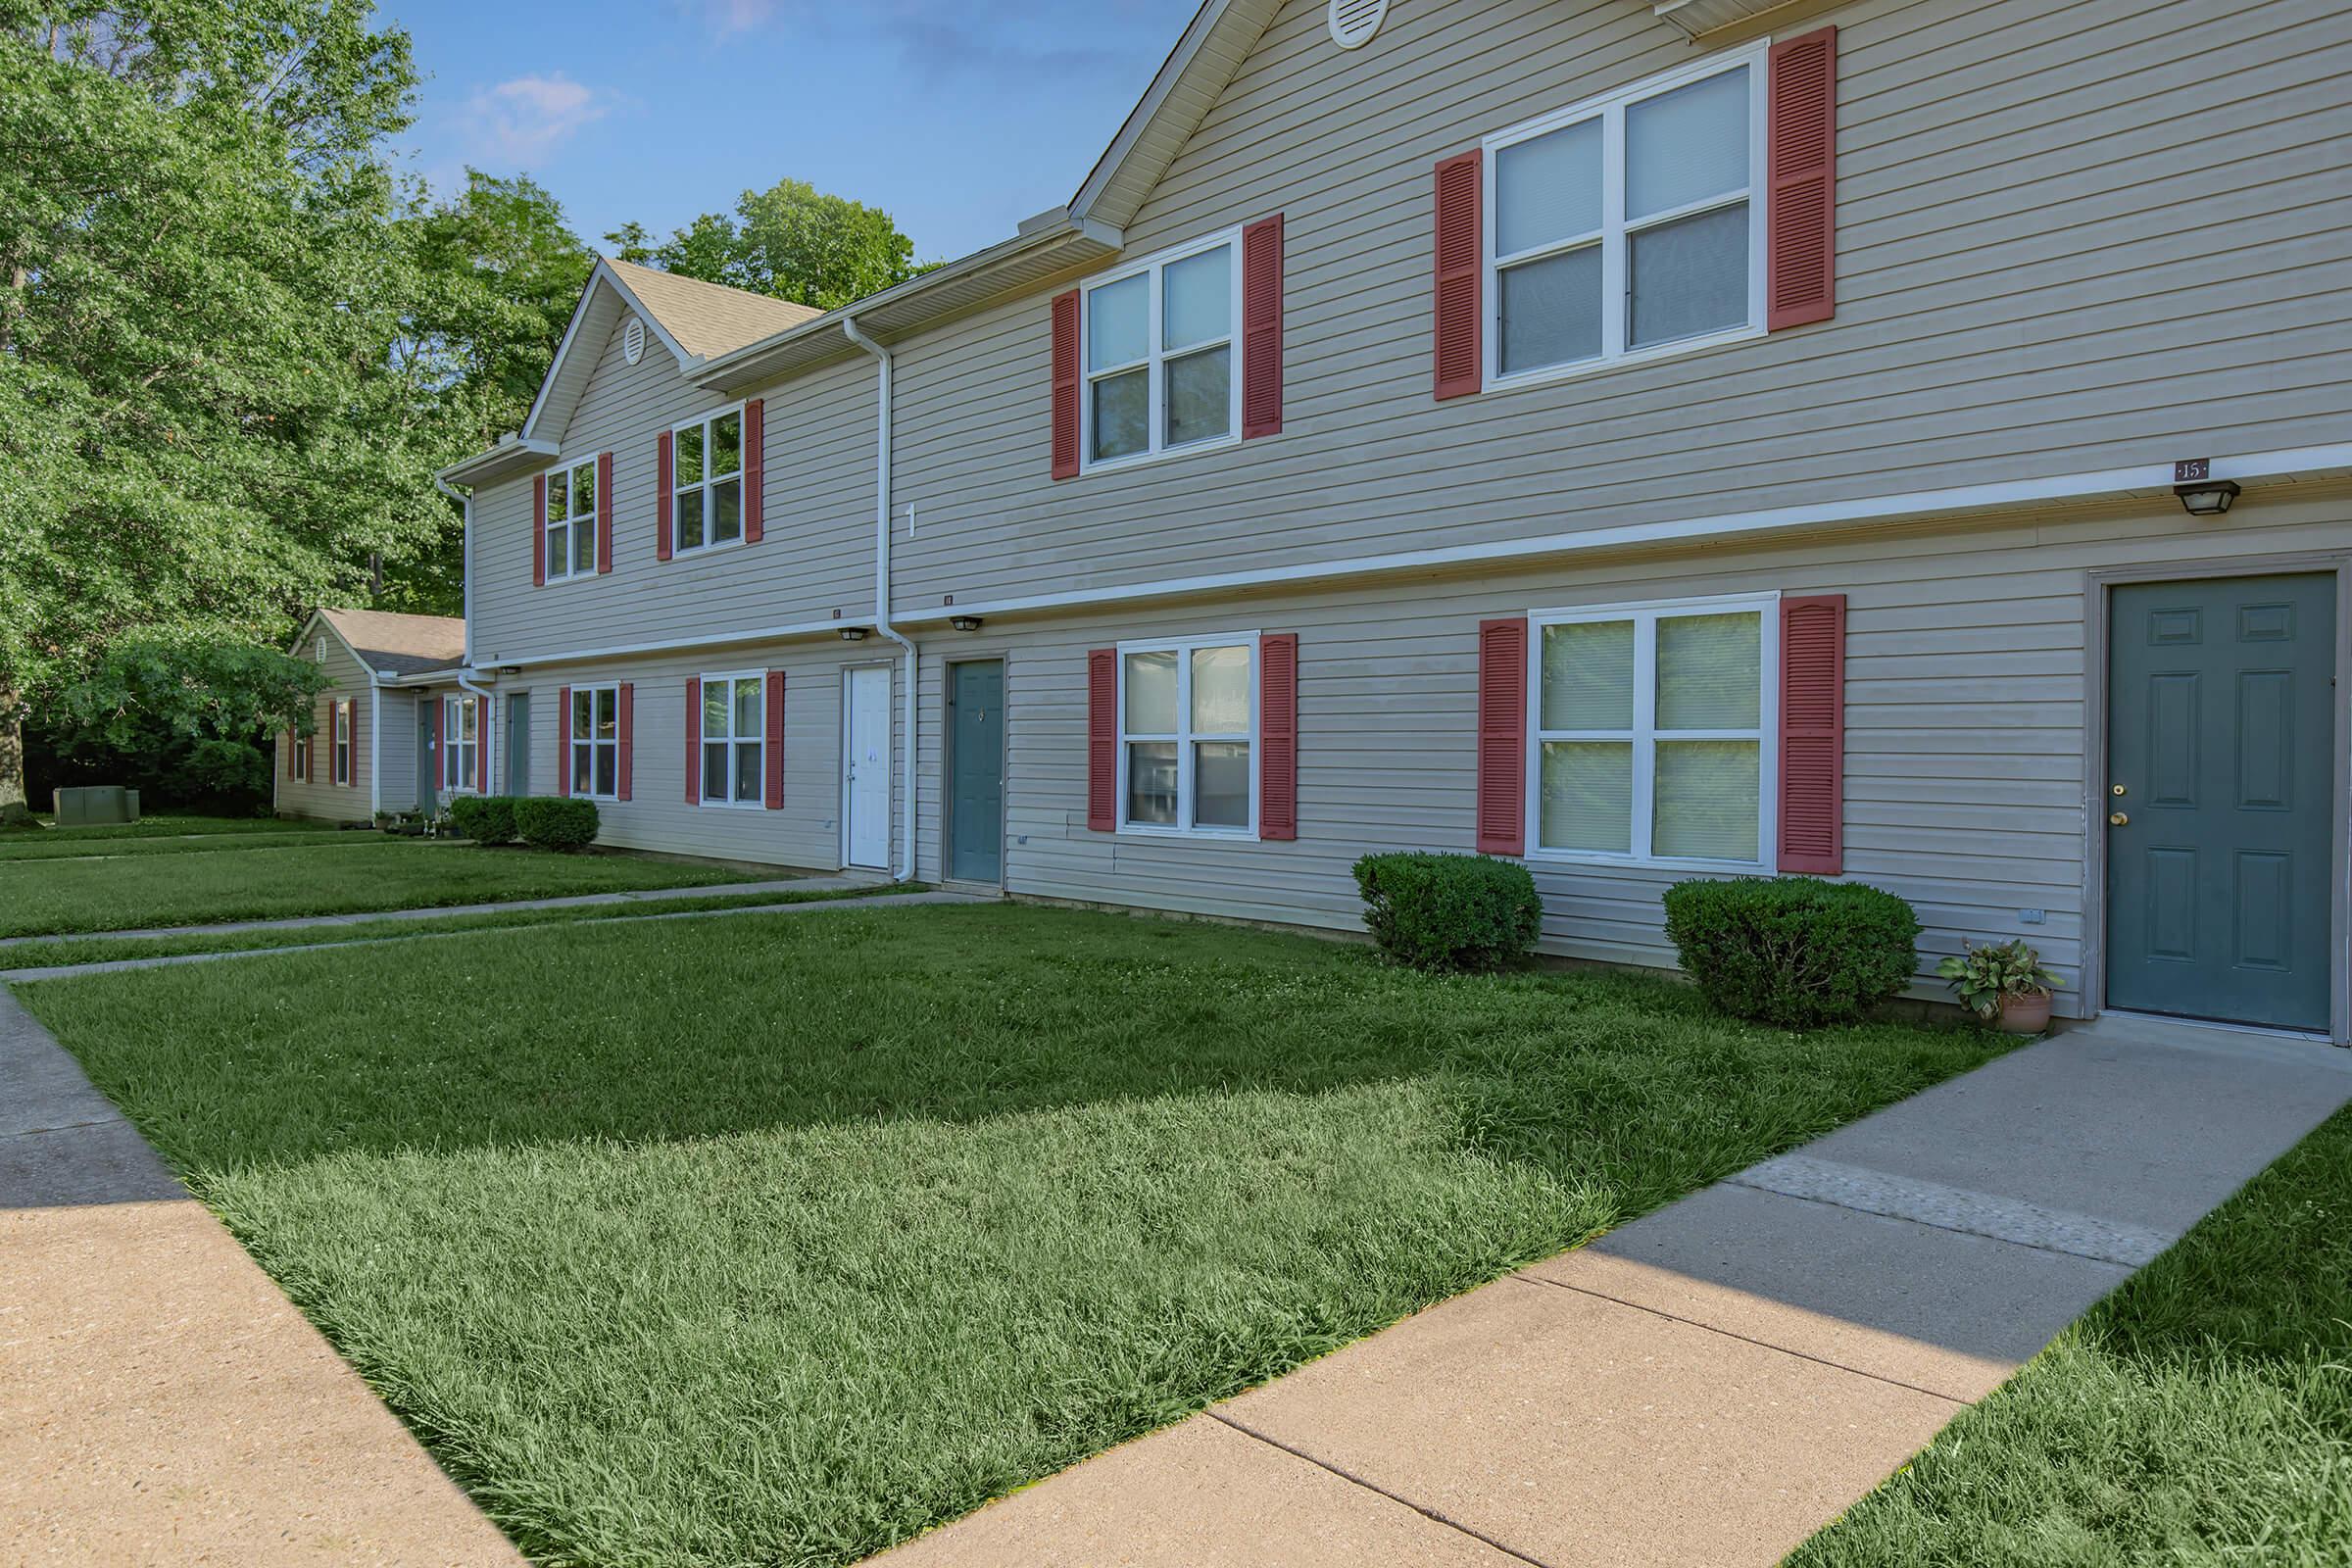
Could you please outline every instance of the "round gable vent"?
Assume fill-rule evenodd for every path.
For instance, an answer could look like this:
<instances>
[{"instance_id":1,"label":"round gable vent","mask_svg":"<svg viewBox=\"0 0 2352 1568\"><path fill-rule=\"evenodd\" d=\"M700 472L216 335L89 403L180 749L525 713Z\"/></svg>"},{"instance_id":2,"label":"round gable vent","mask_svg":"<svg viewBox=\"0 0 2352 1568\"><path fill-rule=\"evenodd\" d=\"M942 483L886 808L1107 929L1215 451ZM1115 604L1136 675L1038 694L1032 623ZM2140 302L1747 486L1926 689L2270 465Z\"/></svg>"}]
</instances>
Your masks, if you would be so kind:
<instances>
[{"instance_id":1,"label":"round gable vent","mask_svg":"<svg viewBox=\"0 0 2352 1568\"><path fill-rule=\"evenodd\" d=\"M1343 49L1357 48L1370 40L1381 26L1389 7L1389 0L1328 0L1328 22L1331 37Z\"/></svg>"},{"instance_id":2,"label":"round gable vent","mask_svg":"<svg viewBox=\"0 0 2352 1568\"><path fill-rule=\"evenodd\" d=\"M631 315L623 330L623 348L625 361L632 367L641 361L645 348L645 328L641 318Z\"/></svg>"}]
</instances>

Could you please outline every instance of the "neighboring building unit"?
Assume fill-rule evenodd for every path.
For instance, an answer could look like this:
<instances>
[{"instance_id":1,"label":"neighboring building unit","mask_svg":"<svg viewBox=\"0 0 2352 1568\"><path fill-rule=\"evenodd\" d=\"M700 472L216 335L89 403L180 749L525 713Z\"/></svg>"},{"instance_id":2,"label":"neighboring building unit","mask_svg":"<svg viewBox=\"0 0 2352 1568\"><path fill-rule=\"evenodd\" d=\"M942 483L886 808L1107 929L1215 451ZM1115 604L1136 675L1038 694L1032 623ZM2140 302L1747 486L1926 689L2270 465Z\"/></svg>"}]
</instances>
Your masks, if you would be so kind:
<instances>
[{"instance_id":1,"label":"neighboring building unit","mask_svg":"<svg viewBox=\"0 0 2352 1568\"><path fill-rule=\"evenodd\" d=\"M272 804L278 814L342 821L367 821L377 813L432 809L443 787L434 720L445 692L459 694L466 625L461 618L361 610L321 609L307 618L289 653L317 661L327 673L327 684L315 700L311 732L290 731L278 737Z\"/></svg>"},{"instance_id":2,"label":"neighboring building unit","mask_svg":"<svg viewBox=\"0 0 2352 1568\"><path fill-rule=\"evenodd\" d=\"M1913 901L1929 963L1966 943L2027 937L2066 978L2061 1013L2127 1007L2347 1037L2347 565L2352 563L2352 95L2341 73L2352 14L2315 0L2127 5L2118 0L1209 0L1072 201L993 247L824 315L611 261L597 267L524 429L442 476L468 491L466 684L490 694L489 785L595 796L611 844L975 883L1019 894L1354 930L1356 857L1413 847L1523 858L1544 897L1547 953L1667 966L1659 897L1683 877L1793 871L1866 879Z\"/></svg>"}]
</instances>

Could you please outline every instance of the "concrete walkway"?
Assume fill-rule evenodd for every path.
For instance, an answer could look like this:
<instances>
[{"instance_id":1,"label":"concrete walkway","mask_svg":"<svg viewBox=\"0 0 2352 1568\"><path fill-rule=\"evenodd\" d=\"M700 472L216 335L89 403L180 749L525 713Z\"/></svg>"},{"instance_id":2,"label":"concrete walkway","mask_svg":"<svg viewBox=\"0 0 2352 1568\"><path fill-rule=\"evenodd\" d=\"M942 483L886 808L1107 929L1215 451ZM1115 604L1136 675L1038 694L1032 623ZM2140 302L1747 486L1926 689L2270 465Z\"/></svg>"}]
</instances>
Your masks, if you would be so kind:
<instances>
[{"instance_id":1,"label":"concrete walkway","mask_svg":"<svg viewBox=\"0 0 2352 1568\"><path fill-rule=\"evenodd\" d=\"M2106 1021L2021 1051L1689 1198L1609 1236L1456 1298L1167 1430L1122 1446L885 1555L890 1568L1268 1564L1337 1568L1391 1562L1492 1568L1507 1565L1772 1564L1870 1490L2063 1328L2352 1097L2352 1052L2211 1029Z\"/></svg>"},{"instance_id":2,"label":"concrete walkway","mask_svg":"<svg viewBox=\"0 0 2352 1568\"><path fill-rule=\"evenodd\" d=\"M67 941L210 936L253 931L346 927L377 921L425 920L457 915L578 907L699 898L839 890L857 887L887 887L887 880L869 876L830 875L621 891L519 901L496 902L401 909L109 931L47 934L0 938L0 951Z\"/></svg>"},{"instance_id":3,"label":"concrete walkway","mask_svg":"<svg viewBox=\"0 0 2352 1568\"><path fill-rule=\"evenodd\" d=\"M521 1567L522 1560L205 1208L192 1199L40 1025L0 990L0 1563L97 1567L217 1564L229 1568L368 1564L391 1568Z\"/></svg>"}]
</instances>

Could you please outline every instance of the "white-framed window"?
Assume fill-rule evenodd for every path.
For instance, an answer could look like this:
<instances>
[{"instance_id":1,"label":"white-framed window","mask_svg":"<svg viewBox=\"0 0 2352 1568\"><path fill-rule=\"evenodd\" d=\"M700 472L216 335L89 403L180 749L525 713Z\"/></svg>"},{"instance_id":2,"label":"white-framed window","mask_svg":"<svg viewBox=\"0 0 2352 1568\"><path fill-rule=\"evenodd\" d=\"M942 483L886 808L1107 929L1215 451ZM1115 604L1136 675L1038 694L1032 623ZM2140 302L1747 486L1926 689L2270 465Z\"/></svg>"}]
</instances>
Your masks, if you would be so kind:
<instances>
[{"instance_id":1,"label":"white-framed window","mask_svg":"<svg viewBox=\"0 0 2352 1568\"><path fill-rule=\"evenodd\" d=\"M1241 296L1239 230L1222 233L1129 265L1084 284L1081 296L1081 450L1084 467L1102 466L1239 440L1241 384L1239 352Z\"/></svg>"},{"instance_id":2,"label":"white-framed window","mask_svg":"<svg viewBox=\"0 0 2352 1568\"><path fill-rule=\"evenodd\" d=\"M1486 377L1490 387L1541 380L1750 335L1764 329L1765 44L1760 41L1488 137L1485 142Z\"/></svg>"},{"instance_id":3,"label":"white-framed window","mask_svg":"<svg viewBox=\"0 0 2352 1568\"><path fill-rule=\"evenodd\" d=\"M1257 636L1253 633L1119 644L1119 726L1118 775L1121 831L1250 835L1256 831Z\"/></svg>"},{"instance_id":4,"label":"white-framed window","mask_svg":"<svg viewBox=\"0 0 2352 1568\"><path fill-rule=\"evenodd\" d=\"M1778 595L1769 594L1538 612L1531 619L1528 838L1532 858L1658 863L1715 869L1766 869L1774 835L1779 645Z\"/></svg>"},{"instance_id":5,"label":"white-framed window","mask_svg":"<svg viewBox=\"0 0 2352 1568\"><path fill-rule=\"evenodd\" d=\"M597 463L593 458L552 470L547 476L545 532L546 577L551 582L573 576L591 575L596 571L595 525L597 503Z\"/></svg>"},{"instance_id":6,"label":"white-framed window","mask_svg":"<svg viewBox=\"0 0 2352 1568\"><path fill-rule=\"evenodd\" d=\"M453 695L442 698L442 762L443 788L454 791L472 789L478 779L479 746L479 698L469 695Z\"/></svg>"},{"instance_id":7,"label":"white-framed window","mask_svg":"<svg viewBox=\"0 0 2352 1568\"><path fill-rule=\"evenodd\" d=\"M707 674L701 677L701 800L704 804L757 807L764 804L765 672Z\"/></svg>"},{"instance_id":8,"label":"white-framed window","mask_svg":"<svg viewBox=\"0 0 2352 1568\"><path fill-rule=\"evenodd\" d=\"M348 785L353 779L353 705L347 702L337 702L332 705L332 777L335 784Z\"/></svg>"},{"instance_id":9,"label":"white-framed window","mask_svg":"<svg viewBox=\"0 0 2352 1568\"><path fill-rule=\"evenodd\" d=\"M740 405L672 427L672 464L673 554L738 543L742 539L743 418Z\"/></svg>"},{"instance_id":10,"label":"white-framed window","mask_svg":"<svg viewBox=\"0 0 2352 1568\"><path fill-rule=\"evenodd\" d=\"M311 778L311 768L310 764L313 748L313 737L297 733L293 739L292 777L298 782L309 782Z\"/></svg>"},{"instance_id":11,"label":"white-framed window","mask_svg":"<svg viewBox=\"0 0 2352 1568\"><path fill-rule=\"evenodd\" d=\"M587 798L617 799L618 779L619 699L617 683L593 686L576 686L571 689L569 724L570 794Z\"/></svg>"}]
</instances>

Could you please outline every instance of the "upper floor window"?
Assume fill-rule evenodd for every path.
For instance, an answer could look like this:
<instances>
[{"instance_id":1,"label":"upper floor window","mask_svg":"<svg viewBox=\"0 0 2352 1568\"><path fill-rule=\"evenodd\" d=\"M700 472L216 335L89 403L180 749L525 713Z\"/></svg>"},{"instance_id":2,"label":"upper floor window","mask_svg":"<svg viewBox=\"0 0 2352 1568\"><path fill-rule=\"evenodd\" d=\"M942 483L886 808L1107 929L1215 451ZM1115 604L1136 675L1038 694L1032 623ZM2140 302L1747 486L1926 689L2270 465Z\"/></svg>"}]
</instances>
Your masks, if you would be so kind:
<instances>
[{"instance_id":1,"label":"upper floor window","mask_svg":"<svg viewBox=\"0 0 2352 1568\"><path fill-rule=\"evenodd\" d=\"M334 784L347 785L353 780L353 737L354 704L337 701L332 707L332 775Z\"/></svg>"},{"instance_id":2,"label":"upper floor window","mask_svg":"<svg viewBox=\"0 0 2352 1568\"><path fill-rule=\"evenodd\" d=\"M1760 868L1771 838L1772 802L1763 782L1775 776L1771 672L1778 667L1777 618L1769 596L1623 606L1539 613L1533 616L1532 855L1542 857L1719 863L1732 868Z\"/></svg>"},{"instance_id":3,"label":"upper floor window","mask_svg":"<svg viewBox=\"0 0 2352 1568\"><path fill-rule=\"evenodd\" d=\"M701 760L702 772L701 801L707 804L760 806L763 801L764 756L764 675L757 673L702 676Z\"/></svg>"},{"instance_id":4,"label":"upper floor window","mask_svg":"<svg viewBox=\"0 0 2352 1568\"><path fill-rule=\"evenodd\" d=\"M673 510L676 552L683 552L740 541L742 534L743 415L739 408L677 426L673 431Z\"/></svg>"},{"instance_id":5,"label":"upper floor window","mask_svg":"<svg viewBox=\"0 0 2352 1568\"><path fill-rule=\"evenodd\" d=\"M479 747L479 698L468 695L444 697L443 702L442 785L447 790L470 789L478 778Z\"/></svg>"},{"instance_id":6,"label":"upper floor window","mask_svg":"<svg viewBox=\"0 0 2352 1568\"><path fill-rule=\"evenodd\" d=\"M1487 140L1487 376L1489 384L1542 378L1760 331L1763 324L1764 55L1760 46L1729 60L1719 58L1556 113Z\"/></svg>"},{"instance_id":7,"label":"upper floor window","mask_svg":"<svg viewBox=\"0 0 2352 1568\"><path fill-rule=\"evenodd\" d=\"M583 797L617 799L619 769L619 688L615 683L596 686L575 686L571 690L572 710L568 718L570 793Z\"/></svg>"},{"instance_id":8,"label":"upper floor window","mask_svg":"<svg viewBox=\"0 0 2352 1568\"><path fill-rule=\"evenodd\" d=\"M574 575L592 574L596 571L595 538L597 465L593 458L547 474L545 533L546 576L551 581Z\"/></svg>"},{"instance_id":9,"label":"upper floor window","mask_svg":"<svg viewBox=\"0 0 2352 1568\"><path fill-rule=\"evenodd\" d=\"M1246 833L1255 831L1255 771L1250 759L1256 731L1256 644L1252 637L1223 637L1120 646L1120 787L1122 827L1150 830Z\"/></svg>"},{"instance_id":10,"label":"upper floor window","mask_svg":"<svg viewBox=\"0 0 2352 1568\"><path fill-rule=\"evenodd\" d=\"M1084 285L1081 314L1085 387L1081 401L1085 462L1090 466L1238 438L1241 386L1236 365L1241 292L1238 239L1231 233L1133 265Z\"/></svg>"}]
</instances>

